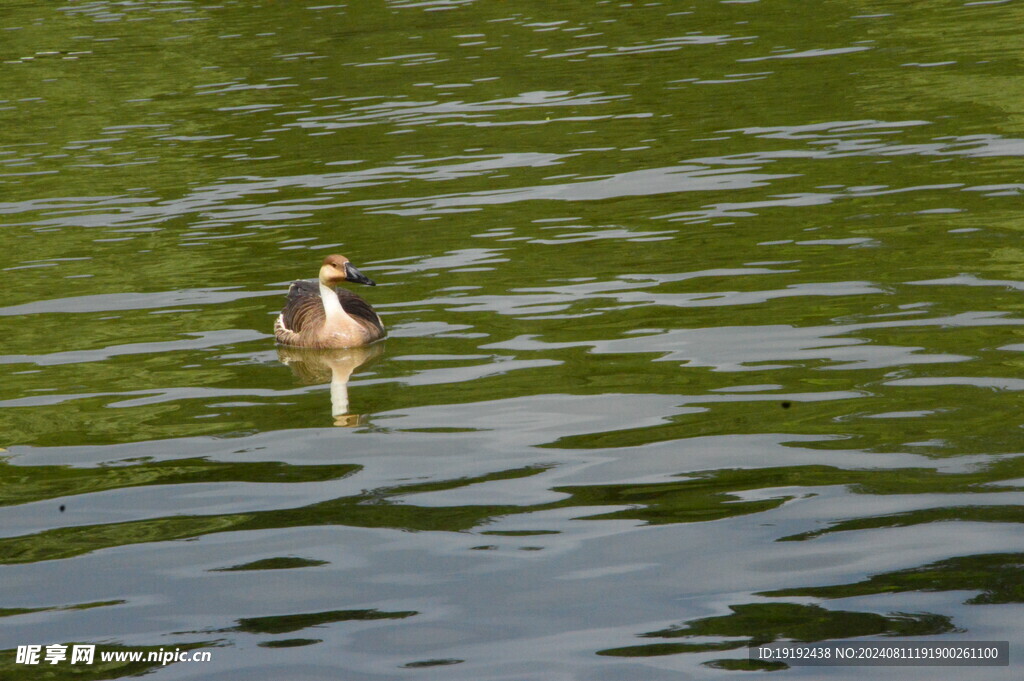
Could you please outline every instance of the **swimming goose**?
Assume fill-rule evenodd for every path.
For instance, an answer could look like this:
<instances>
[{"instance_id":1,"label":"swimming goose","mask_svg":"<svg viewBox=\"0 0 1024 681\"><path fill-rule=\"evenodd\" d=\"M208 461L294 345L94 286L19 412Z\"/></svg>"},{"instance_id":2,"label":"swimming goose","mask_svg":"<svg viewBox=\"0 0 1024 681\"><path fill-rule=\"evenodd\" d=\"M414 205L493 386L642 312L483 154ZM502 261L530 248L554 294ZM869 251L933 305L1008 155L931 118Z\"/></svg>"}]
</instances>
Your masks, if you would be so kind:
<instances>
[{"instance_id":1,"label":"swimming goose","mask_svg":"<svg viewBox=\"0 0 1024 681\"><path fill-rule=\"evenodd\" d=\"M319 282L295 281L290 286L285 307L277 318L274 327L276 340L283 345L316 348L342 348L366 345L384 337L385 329L381 319L368 303L357 295L345 289L336 289L338 282L347 281L375 286L374 282L364 275L343 256L331 254L324 259L319 272Z\"/></svg>"}]
</instances>

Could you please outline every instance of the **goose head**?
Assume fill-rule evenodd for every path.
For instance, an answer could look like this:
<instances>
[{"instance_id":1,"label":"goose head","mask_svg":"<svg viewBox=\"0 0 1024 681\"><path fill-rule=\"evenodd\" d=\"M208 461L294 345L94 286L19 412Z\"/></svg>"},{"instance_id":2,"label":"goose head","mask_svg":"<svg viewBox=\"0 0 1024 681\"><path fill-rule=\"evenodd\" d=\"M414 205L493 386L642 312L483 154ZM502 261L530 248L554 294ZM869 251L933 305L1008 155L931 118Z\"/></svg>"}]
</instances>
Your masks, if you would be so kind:
<instances>
[{"instance_id":1,"label":"goose head","mask_svg":"<svg viewBox=\"0 0 1024 681\"><path fill-rule=\"evenodd\" d=\"M319 281L328 286L333 287L340 283L345 281L372 286L376 285L374 281L364 275L344 256L334 254L326 257L323 262L319 272Z\"/></svg>"}]
</instances>

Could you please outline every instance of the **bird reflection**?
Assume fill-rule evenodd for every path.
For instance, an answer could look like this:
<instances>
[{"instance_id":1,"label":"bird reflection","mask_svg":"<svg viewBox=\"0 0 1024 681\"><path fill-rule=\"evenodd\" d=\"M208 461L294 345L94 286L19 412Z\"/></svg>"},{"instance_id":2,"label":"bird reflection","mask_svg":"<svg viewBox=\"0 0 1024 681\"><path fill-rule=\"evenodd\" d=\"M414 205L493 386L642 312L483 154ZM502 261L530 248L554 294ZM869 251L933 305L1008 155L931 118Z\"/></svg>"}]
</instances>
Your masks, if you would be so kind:
<instances>
[{"instance_id":1,"label":"bird reflection","mask_svg":"<svg viewBox=\"0 0 1024 681\"><path fill-rule=\"evenodd\" d=\"M278 346L278 356L280 361L290 367L297 378L304 383L311 384L330 382L332 415L336 426L353 427L365 424L365 415L349 413L348 383L353 372L358 368L374 359L382 353L384 348L383 342L365 346L340 349L318 349Z\"/></svg>"}]
</instances>

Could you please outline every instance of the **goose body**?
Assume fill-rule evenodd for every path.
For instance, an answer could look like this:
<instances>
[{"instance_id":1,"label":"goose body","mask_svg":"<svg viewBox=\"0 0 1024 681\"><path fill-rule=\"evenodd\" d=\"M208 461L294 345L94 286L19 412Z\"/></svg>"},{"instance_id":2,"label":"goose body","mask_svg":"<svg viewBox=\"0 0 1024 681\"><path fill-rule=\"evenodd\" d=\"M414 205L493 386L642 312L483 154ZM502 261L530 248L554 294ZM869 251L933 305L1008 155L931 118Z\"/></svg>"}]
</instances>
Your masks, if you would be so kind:
<instances>
[{"instance_id":1,"label":"goose body","mask_svg":"<svg viewBox=\"0 0 1024 681\"><path fill-rule=\"evenodd\" d=\"M320 270L318 282L296 281L291 284L284 309L276 319L274 327L276 340L283 345L313 348L345 348L363 346L383 338L386 332L380 317L365 300L348 290L336 288L339 282L347 281L374 286L374 282L357 270L344 256L330 255L324 260Z\"/></svg>"}]
</instances>

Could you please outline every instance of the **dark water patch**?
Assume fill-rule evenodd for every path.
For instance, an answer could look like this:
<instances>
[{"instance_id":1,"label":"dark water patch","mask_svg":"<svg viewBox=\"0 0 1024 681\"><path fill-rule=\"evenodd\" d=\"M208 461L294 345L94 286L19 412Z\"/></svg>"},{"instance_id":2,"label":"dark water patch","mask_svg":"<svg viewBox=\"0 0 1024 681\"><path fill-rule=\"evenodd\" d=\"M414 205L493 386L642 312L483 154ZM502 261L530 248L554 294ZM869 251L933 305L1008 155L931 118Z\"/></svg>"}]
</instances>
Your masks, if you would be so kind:
<instances>
[{"instance_id":1,"label":"dark water patch","mask_svg":"<svg viewBox=\"0 0 1024 681\"><path fill-rule=\"evenodd\" d=\"M412 669L433 667L440 666L447 666L461 663L465 660L453 659L450 658L446 659L436 659L424 660L406 663L401 667Z\"/></svg>"},{"instance_id":2,"label":"dark water patch","mask_svg":"<svg viewBox=\"0 0 1024 681\"><path fill-rule=\"evenodd\" d=\"M572 498L564 503L569 507L628 506L627 509L587 517L591 519L639 519L651 524L706 521L771 510L796 497L780 490L803 490L805 494L814 494L813 489L834 485L848 486L854 493L869 495L963 493L993 493L993 479L1018 480L1021 476L1020 467L1024 462L1017 458L998 462L975 472L963 473L942 473L930 469L845 470L822 466L803 466L740 470L726 470L687 474L691 479L678 482L626 485L595 485L584 487L555 487L555 491L571 494ZM993 522L1017 522L1016 506L999 506L987 511L982 507L972 511L948 508L904 514L885 520L879 518L848 522L861 529L872 527L892 527L919 522L935 522L958 519L968 520L974 513L981 519L987 516ZM761 490L771 495L769 499L741 500L749 490ZM835 528L781 539L806 539L848 527ZM1017 487L1005 487L1001 491L1014 492Z\"/></svg>"},{"instance_id":3,"label":"dark water patch","mask_svg":"<svg viewBox=\"0 0 1024 681\"><path fill-rule=\"evenodd\" d=\"M838 532L903 527L940 522L971 522L1016 523L1024 522L1024 507L1008 504L989 506L958 506L924 509L894 514L845 520L833 523L827 528L781 537L777 541L802 541Z\"/></svg>"},{"instance_id":4,"label":"dark water patch","mask_svg":"<svg viewBox=\"0 0 1024 681\"><path fill-rule=\"evenodd\" d=\"M780 662L743 659L723 659L719 660L715 660L704 663L708 667L714 669L719 669L731 671L779 671L791 668L787 664Z\"/></svg>"},{"instance_id":5,"label":"dark water patch","mask_svg":"<svg viewBox=\"0 0 1024 681\"><path fill-rule=\"evenodd\" d=\"M330 564L327 561L308 559L297 557L277 557L258 560L225 568L219 568L212 571L221 572L244 571L255 570L259 571L266 570L272 570L291 569L308 567L312 567Z\"/></svg>"},{"instance_id":6,"label":"dark water patch","mask_svg":"<svg viewBox=\"0 0 1024 681\"><path fill-rule=\"evenodd\" d=\"M992 494L992 481L1020 479L1016 458L993 464L997 474L985 469L964 473L944 473L929 469L847 470L823 466L797 466L762 469L723 470L689 474L679 482L553 487L551 491L567 495L563 500L527 505L422 506L392 502L405 496L447 492L496 480L515 480L544 473L542 468L527 468L457 480L405 484L342 497L303 507L210 516L179 516L101 525L86 525L49 530L36 534L0 539L8 563L65 558L103 548L134 543L173 540L215 533L340 524L357 527L386 527L421 530L463 531L479 527L497 518L561 509L592 509L606 505L620 510L581 516L591 520L631 519L654 525L702 522L766 512L796 498L793 490L803 490L800 496L813 496L815 490L838 484L863 495L960 494ZM890 519L862 519L854 523L857 529L904 526L951 520L983 519L992 522L1017 522L1011 506L961 511L954 508L903 513ZM486 533L516 536L557 535L557 530L538 531L490 531ZM781 539L806 539L829 532L852 529L840 522L839 527L786 537ZM753 490L766 498L746 499Z\"/></svg>"},{"instance_id":7,"label":"dark water patch","mask_svg":"<svg viewBox=\"0 0 1024 681\"><path fill-rule=\"evenodd\" d=\"M268 648L284 648L303 647L322 643L322 640L318 639L294 638L289 639L284 639L268 641L264 641L257 644L259 647Z\"/></svg>"},{"instance_id":8,"label":"dark water patch","mask_svg":"<svg viewBox=\"0 0 1024 681\"><path fill-rule=\"evenodd\" d=\"M137 463L120 462L92 468L14 465L0 461L0 481L4 481L0 504L7 505L21 504L59 497L88 494L109 490L154 485L174 485L201 482L206 483L231 482L295 483L334 480L347 477L358 472L361 466L348 464L320 466L292 466L276 462L216 462L203 459L178 459L166 461Z\"/></svg>"},{"instance_id":9,"label":"dark water patch","mask_svg":"<svg viewBox=\"0 0 1024 681\"><path fill-rule=\"evenodd\" d=\"M41 612L46 612L66 610L84 610L92 608L121 605L127 602L123 600L113 600L100 602L84 603L48 607L28 608L0 608L0 617L8 617Z\"/></svg>"},{"instance_id":10,"label":"dark water patch","mask_svg":"<svg viewBox=\"0 0 1024 681\"><path fill-rule=\"evenodd\" d=\"M1019 577L1024 561L1024 554L1017 553L962 556L940 561L923 566L874 575L862 582L844 585L787 589L763 593L768 596L808 596L827 599L853 597L881 593L892 593L910 591L981 591L979 595L970 598L965 603L972 605L1006 604L1024 602L1024 584Z\"/></svg>"},{"instance_id":11,"label":"dark water patch","mask_svg":"<svg viewBox=\"0 0 1024 681\"><path fill-rule=\"evenodd\" d=\"M944 634L956 630L948 617L935 614L893 614L885 616L867 612L828 610L819 606L790 603L752 603L741 605L729 605L731 614L698 619L676 627L645 633L641 637L666 639L708 637L713 638L739 638L743 640L708 644L662 644L642 645L599 651L598 654L616 656L645 656L700 652L761 645L778 640L813 641L836 640L867 636L886 636L899 637Z\"/></svg>"},{"instance_id":12,"label":"dark water patch","mask_svg":"<svg viewBox=\"0 0 1024 681\"><path fill-rule=\"evenodd\" d=\"M249 618L240 619L237 626L223 632L236 631L253 634L277 634L288 633L332 623L348 621L366 621L404 619L419 614L414 611L380 611L373 608L363 610L345 610Z\"/></svg>"},{"instance_id":13,"label":"dark water patch","mask_svg":"<svg viewBox=\"0 0 1024 681\"><path fill-rule=\"evenodd\" d=\"M133 544L194 538L213 533L339 524L360 527L387 527L406 530L459 531L471 529L493 518L519 510L513 506L468 506L428 507L392 503L391 499L403 495L448 490L492 480L507 480L539 474L542 468L527 468L459 480L411 484L385 489L373 490L304 507L247 513L201 516L182 515L129 522L66 527L18 537L0 538L0 562L9 564L64 559L102 549Z\"/></svg>"}]
</instances>

